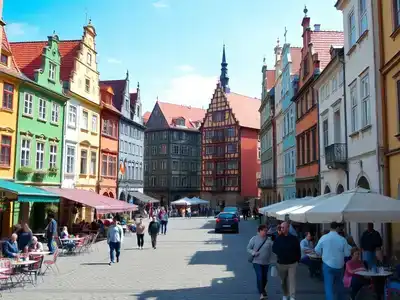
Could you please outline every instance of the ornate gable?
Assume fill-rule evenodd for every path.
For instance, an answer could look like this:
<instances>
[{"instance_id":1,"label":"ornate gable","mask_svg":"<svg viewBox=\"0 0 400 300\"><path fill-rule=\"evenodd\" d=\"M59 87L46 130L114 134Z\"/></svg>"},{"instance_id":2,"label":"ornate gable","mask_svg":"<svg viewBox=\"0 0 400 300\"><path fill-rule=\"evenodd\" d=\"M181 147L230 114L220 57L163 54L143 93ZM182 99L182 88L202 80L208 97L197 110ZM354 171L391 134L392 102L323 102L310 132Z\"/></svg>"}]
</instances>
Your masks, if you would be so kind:
<instances>
[{"instance_id":1,"label":"ornate gable","mask_svg":"<svg viewBox=\"0 0 400 300\"><path fill-rule=\"evenodd\" d=\"M95 43L96 31L90 20L88 25L84 27L84 31L80 45L80 47L75 58L75 67L72 76L70 86L71 91L81 96L98 105L100 104L99 79L99 73L97 70L97 61L96 57L97 53L95 49Z\"/></svg>"},{"instance_id":2,"label":"ornate gable","mask_svg":"<svg viewBox=\"0 0 400 300\"><path fill-rule=\"evenodd\" d=\"M58 93L62 93L62 82L60 79L61 57L59 49L59 38L56 34L52 34L54 35L48 37L48 41L46 46L43 49L41 57L41 69L35 70L34 76L37 83L50 89Z\"/></svg>"}]
</instances>

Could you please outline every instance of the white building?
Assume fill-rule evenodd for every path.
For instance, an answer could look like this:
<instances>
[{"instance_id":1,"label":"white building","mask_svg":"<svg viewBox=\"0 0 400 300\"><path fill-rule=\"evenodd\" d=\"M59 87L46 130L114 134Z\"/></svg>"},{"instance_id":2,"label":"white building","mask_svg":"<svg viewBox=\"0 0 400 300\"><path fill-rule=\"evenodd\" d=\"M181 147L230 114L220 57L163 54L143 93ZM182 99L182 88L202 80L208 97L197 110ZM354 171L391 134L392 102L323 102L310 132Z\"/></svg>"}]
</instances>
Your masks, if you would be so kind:
<instances>
[{"instance_id":1,"label":"white building","mask_svg":"<svg viewBox=\"0 0 400 300\"><path fill-rule=\"evenodd\" d=\"M282 50L278 38L277 44L274 50L275 56L275 115L274 115L276 130L276 195L278 203L283 199L284 189L283 190L284 182L284 165L283 142L284 118L284 114L282 108L282 102L283 98L282 91L282 62L281 58Z\"/></svg>"},{"instance_id":2,"label":"white building","mask_svg":"<svg viewBox=\"0 0 400 300\"><path fill-rule=\"evenodd\" d=\"M314 89L318 92L319 110L319 135L320 163L321 185L320 190L324 195L331 192L340 194L347 189L347 147L346 143L347 135L346 129L344 87L344 75L343 71L344 55L343 47L331 47L331 61L316 80L314 84Z\"/></svg>"},{"instance_id":3,"label":"white building","mask_svg":"<svg viewBox=\"0 0 400 300\"><path fill-rule=\"evenodd\" d=\"M376 87L375 70L378 66L375 62L374 48L379 46L374 44L374 35L372 5L372 0L338 0L335 7L343 12L343 19L345 39L344 49L345 63L345 72L347 107L348 157L349 179L349 188L352 189L358 186L379 192L381 191L380 176L380 166L378 162L378 151L376 105L377 98ZM350 229L353 236L358 237L364 229L364 224L355 225L353 223Z\"/></svg>"}]
</instances>

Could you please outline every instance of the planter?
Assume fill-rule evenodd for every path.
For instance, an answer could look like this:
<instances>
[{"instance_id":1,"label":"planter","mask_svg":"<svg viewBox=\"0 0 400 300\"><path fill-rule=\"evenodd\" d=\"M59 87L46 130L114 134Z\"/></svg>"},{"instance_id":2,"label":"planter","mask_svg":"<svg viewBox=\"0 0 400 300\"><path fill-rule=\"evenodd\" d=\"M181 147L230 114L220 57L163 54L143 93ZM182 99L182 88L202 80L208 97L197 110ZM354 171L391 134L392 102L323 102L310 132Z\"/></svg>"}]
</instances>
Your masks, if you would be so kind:
<instances>
[{"instance_id":1,"label":"planter","mask_svg":"<svg viewBox=\"0 0 400 300\"><path fill-rule=\"evenodd\" d=\"M48 174L51 176L56 176L58 172L58 169L56 168L49 168L48 170Z\"/></svg>"},{"instance_id":2,"label":"planter","mask_svg":"<svg viewBox=\"0 0 400 300\"><path fill-rule=\"evenodd\" d=\"M21 167L18 169L18 173L22 175L27 175L33 173L33 169L28 167Z\"/></svg>"},{"instance_id":3,"label":"planter","mask_svg":"<svg viewBox=\"0 0 400 300\"><path fill-rule=\"evenodd\" d=\"M35 181L42 181L45 176L46 176L48 172L46 171L40 170L36 170L35 172L34 170L33 178L31 178Z\"/></svg>"}]
</instances>

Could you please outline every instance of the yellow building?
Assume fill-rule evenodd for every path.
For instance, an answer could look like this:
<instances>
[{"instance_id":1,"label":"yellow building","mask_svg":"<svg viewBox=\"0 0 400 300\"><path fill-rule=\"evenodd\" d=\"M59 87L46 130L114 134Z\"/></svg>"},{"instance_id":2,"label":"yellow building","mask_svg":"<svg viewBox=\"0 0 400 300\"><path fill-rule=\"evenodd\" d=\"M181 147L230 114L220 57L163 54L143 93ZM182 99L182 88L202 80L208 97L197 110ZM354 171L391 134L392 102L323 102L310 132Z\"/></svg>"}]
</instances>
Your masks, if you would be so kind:
<instances>
[{"instance_id":1,"label":"yellow building","mask_svg":"<svg viewBox=\"0 0 400 300\"><path fill-rule=\"evenodd\" d=\"M400 9L400 4L398 0L378 0L376 3L376 10L378 18L379 30L379 40L375 43L380 46L380 69L381 77L380 84L382 99L382 117L383 141L385 156L385 174L384 179L385 189L384 193L394 198L400 199L399 188L400 190L400 91ZM396 252L400 251L400 224L396 223L391 225L392 231L392 249Z\"/></svg>"}]
</instances>

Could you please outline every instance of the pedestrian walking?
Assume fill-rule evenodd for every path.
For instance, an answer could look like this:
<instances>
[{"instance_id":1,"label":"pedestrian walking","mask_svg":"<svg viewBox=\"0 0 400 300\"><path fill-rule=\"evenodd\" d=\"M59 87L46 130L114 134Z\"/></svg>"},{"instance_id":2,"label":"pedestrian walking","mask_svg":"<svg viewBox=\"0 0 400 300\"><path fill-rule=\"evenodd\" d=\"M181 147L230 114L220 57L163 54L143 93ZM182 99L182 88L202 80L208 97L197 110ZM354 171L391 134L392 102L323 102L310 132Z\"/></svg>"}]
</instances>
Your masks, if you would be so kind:
<instances>
[{"instance_id":1,"label":"pedestrian walking","mask_svg":"<svg viewBox=\"0 0 400 300\"><path fill-rule=\"evenodd\" d=\"M57 236L57 223L55 219L54 218L54 214L53 212L49 212L47 217L49 222L46 228L46 231L47 243L50 254L54 254L54 253L56 249L56 243L54 238Z\"/></svg>"},{"instance_id":2,"label":"pedestrian walking","mask_svg":"<svg viewBox=\"0 0 400 300\"><path fill-rule=\"evenodd\" d=\"M283 300L294 300L296 292L296 271L298 263L301 257L301 251L299 242L297 238L289 233L289 224L286 222L284 222L280 225L281 233L275 240L273 246L273 251L277 256L277 263L278 273L280 277L283 294Z\"/></svg>"},{"instance_id":3,"label":"pedestrian walking","mask_svg":"<svg viewBox=\"0 0 400 300\"><path fill-rule=\"evenodd\" d=\"M144 234L146 226L145 225L143 222L142 218L140 218L138 223L137 224L136 228L137 244L138 249L143 249L144 243Z\"/></svg>"},{"instance_id":4,"label":"pedestrian walking","mask_svg":"<svg viewBox=\"0 0 400 300\"><path fill-rule=\"evenodd\" d=\"M351 246L346 242L348 241L337 232L340 227L340 224L333 222L330 227L330 232L322 236L315 248L315 252L319 255L321 255L323 264L322 267L324 280L325 294L325 300L331 300L335 299L334 295L334 291L336 291L338 300L342 300L346 299L344 286L343 282L343 278L345 258L351 255Z\"/></svg>"},{"instance_id":5,"label":"pedestrian walking","mask_svg":"<svg viewBox=\"0 0 400 300\"><path fill-rule=\"evenodd\" d=\"M157 220L156 217L153 216L152 220L149 224L148 228L148 232L151 238L151 241L153 249L156 249L157 243L157 237L160 229L160 225Z\"/></svg>"},{"instance_id":6,"label":"pedestrian walking","mask_svg":"<svg viewBox=\"0 0 400 300\"><path fill-rule=\"evenodd\" d=\"M121 245L123 241L123 228L118 224L117 217L115 217L114 216L112 225L108 228L107 240L108 246L109 244L110 256L110 260L109 265L111 266L112 263L115 263L114 254L114 250L116 257L116 261L119 262Z\"/></svg>"},{"instance_id":7,"label":"pedestrian walking","mask_svg":"<svg viewBox=\"0 0 400 300\"><path fill-rule=\"evenodd\" d=\"M161 234L162 234L166 235L168 222L168 213L164 210L162 210L160 215L161 229Z\"/></svg>"},{"instance_id":8,"label":"pedestrian walking","mask_svg":"<svg viewBox=\"0 0 400 300\"><path fill-rule=\"evenodd\" d=\"M251 262L255 271L257 283L257 288L260 295L260 299L267 299L267 294L266 287L268 279L268 275L269 265L271 264L272 252L272 247L273 243L270 237L267 236L267 232L268 230L266 225L258 225L257 235L253 236L250 240L247 247L247 252L251 255L248 262Z\"/></svg>"}]
</instances>

